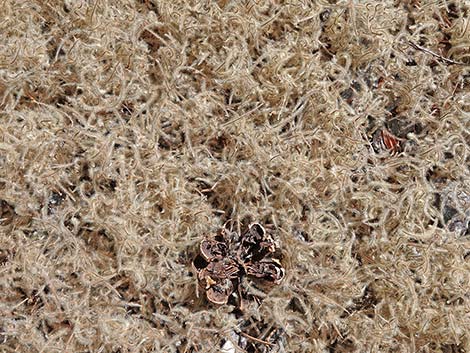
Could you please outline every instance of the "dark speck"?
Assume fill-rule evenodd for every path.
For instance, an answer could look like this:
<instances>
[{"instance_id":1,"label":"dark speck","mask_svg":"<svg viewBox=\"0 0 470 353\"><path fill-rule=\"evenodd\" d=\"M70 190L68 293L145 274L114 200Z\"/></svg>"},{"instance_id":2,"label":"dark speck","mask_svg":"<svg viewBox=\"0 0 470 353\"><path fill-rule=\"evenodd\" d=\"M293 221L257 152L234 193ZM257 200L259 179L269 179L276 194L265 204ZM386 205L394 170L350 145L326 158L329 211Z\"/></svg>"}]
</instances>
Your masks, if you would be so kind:
<instances>
[{"instance_id":1,"label":"dark speck","mask_svg":"<svg viewBox=\"0 0 470 353\"><path fill-rule=\"evenodd\" d=\"M444 206L443 214L444 218L444 222L447 223L457 214L458 214L458 212L455 208L445 205L447 206Z\"/></svg>"},{"instance_id":2,"label":"dark speck","mask_svg":"<svg viewBox=\"0 0 470 353\"><path fill-rule=\"evenodd\" d=\"M351 88L349 88L345 90L340 93L340 95L343 99L347 100L351 99L351 96L352 98L354 92L353 91Z\"/></svg>"}]
</instances>

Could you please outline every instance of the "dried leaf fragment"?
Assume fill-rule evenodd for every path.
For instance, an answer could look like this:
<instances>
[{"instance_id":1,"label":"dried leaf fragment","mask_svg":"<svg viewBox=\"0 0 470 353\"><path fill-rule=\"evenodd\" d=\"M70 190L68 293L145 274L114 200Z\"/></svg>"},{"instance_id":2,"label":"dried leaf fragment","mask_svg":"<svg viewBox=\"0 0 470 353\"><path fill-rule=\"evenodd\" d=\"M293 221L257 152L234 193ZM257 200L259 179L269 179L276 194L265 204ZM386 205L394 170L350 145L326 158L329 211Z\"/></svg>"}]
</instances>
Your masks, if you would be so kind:
<instances>
[{"instance_id":1,"label":"dried leaf fragment","mask_svg":"<svg viewBox=\"0 0 470 353\"><path fill-rule=\"evenodd\" d=\"M266 280L275 284L279 284L285 276L285 271L281 264L279 260L275 259L264 259L256 263L247 266L247 273L252 276Z\"/></svg>"},{"instance_id":2,"label":"dried leaf fragment","mask_svg":"<svg viewBox=\"0 0 470 353\"><path fill-rule=\"evenodd\" d=\"M211 302L219 305L227 303L232 293L237 290L241 293L240 287L244 276L256 278L274 284L279 284L285 276L285 271L278 259L272 258L277 249L273 239L259 223L251 223L247 231L240 236L222 229L216 235L205 237L201 242L199 248L199 255L193 260L193 268L195 269L200 287L205 290L207 299Z\"/></svg>"}]
</instances>

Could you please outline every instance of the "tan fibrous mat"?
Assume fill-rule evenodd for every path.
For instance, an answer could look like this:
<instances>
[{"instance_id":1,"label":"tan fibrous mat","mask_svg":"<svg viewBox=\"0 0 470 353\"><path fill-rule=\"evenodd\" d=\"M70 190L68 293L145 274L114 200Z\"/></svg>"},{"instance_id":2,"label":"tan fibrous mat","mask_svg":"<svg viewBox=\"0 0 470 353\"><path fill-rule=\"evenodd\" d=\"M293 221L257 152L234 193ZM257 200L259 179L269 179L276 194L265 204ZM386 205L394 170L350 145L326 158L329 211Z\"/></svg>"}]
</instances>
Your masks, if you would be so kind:
<instances>
[{"instance_id":1,"label":"tan fibrous mat","mask_svg":"<svg viewBox=\"0 0 470 353\"><path fill-rule=\"evenodd\" d=\"M321 0L317 1L89 0L4 0L0 6L0 352L8 352L384 352L470 352L470 175L470 5L467 1ZM201 290L191 265L203 240L229 222L238 233L257 222L275 234L285 278L268 290L247 280L243 285L255 294L240 308L236 300L214 305Z\"/></svg>"}]
</instances>

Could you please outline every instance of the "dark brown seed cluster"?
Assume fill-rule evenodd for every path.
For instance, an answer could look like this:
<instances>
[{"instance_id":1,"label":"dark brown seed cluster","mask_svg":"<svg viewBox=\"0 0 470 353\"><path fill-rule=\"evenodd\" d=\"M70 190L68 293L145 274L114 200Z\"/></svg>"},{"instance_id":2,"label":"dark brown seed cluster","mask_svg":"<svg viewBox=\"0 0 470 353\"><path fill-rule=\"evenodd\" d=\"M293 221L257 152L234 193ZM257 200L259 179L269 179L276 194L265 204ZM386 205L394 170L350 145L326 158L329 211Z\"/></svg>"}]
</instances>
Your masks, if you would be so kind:
<instances>
[{"instance_id":1,"label":"dark brown seed cluster","mask_svg":"<svg viewBox=\"0 0 470 353\"><path fill-rule=\"evenodd\" d=\"M200 253L193 262L199 284L205 291L208 300L216 304L226 304L230 296L237 290L240 296L244 290L240 286L244 276L260 279L268 283L279 284L285 276L285 271L275 254L278 250L273 239L259 223L249 224L248 230L241 235L223 228L215 235L207 237L200 243Z\"/></svg>"}]
</instances>

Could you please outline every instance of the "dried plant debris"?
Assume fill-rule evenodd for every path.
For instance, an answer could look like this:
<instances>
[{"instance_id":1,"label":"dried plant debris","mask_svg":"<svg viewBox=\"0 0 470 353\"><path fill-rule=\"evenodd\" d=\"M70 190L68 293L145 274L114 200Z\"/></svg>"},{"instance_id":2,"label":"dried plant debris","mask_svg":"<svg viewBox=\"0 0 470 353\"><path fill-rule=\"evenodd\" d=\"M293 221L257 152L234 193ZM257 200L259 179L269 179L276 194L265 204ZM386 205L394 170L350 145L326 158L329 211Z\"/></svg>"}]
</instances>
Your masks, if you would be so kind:
<instances>
[{"instance_id":1,"label":"dried plant debris","mask_svg":"<svg viewBox=\"0 0 470 353\"><path fill-rule=\"evenodd\" d=\"M229 337L221 342L221 352L227 353L240 351L248 353L281 353L285 352L286 335L284 329L274 326L261 319L257 319L253 317L250 317L240 323L240 329L230 333Z\"/></svg>"},{"instance_id":2,"label":"dried plant debris","mask_svg":"<svg viewBox=\"0 0 470 353\"><path fill-rule=\"evenodd\" d=\"M376 130L373 134L371 143L374 150L376 152L387 150L393 155L395 155L400 152L401 149L400 140L386 129L384 128L382 129Z\"/></svg>"},{"instance_id":3,"label":"dried plant debris","mask_svg":"<svg viewBox=\"0 0 470 353\"><path fill-rule=\"evenodd\" d=\"M0 200L0 225L5 225L10 224L15 214L14 208L9 203L4 200Z\"/></svg>"},{"instance_id":4,"label":"dried plant debris","mask_svg":"<svg viewBox=\"0 0 470 353\"><path fill-rule=\"evenodd\" d=\"M243 278L246 276L273 284L279 284L285 276L285 271L279 259L275 257L278 249L272 237L260 223L253 223L248 226L248 230L241 235L223 228L215 235L207 237L201 241L199 249L200 254L194 259L193 264L200 286L205 290L207 298L210 302L217 304L226 304L234 291L244 296L244 288L242 288Z\"/></svg>"},{"instance_id":5,"label":"dried plant debris","mask_svg":"<svg viewBox=\"0 0 470 353\"><path fill-rule=\"evenodd\" d=\"M460 237L470 235L470 194L467 189L466 185L460 185L454 182L447 185L438 193L435 194L434 204L439 210L442 218L443 224L448 230Z\"/></svg>"}]
</instances>

